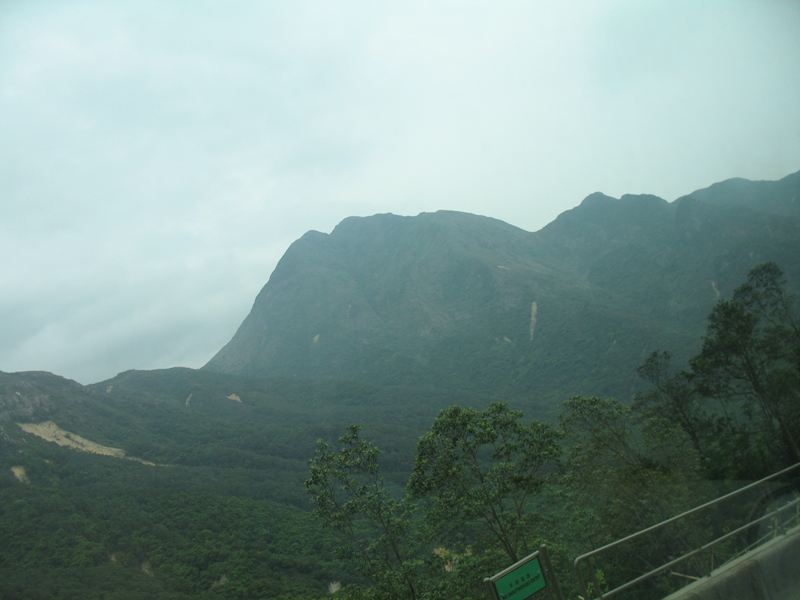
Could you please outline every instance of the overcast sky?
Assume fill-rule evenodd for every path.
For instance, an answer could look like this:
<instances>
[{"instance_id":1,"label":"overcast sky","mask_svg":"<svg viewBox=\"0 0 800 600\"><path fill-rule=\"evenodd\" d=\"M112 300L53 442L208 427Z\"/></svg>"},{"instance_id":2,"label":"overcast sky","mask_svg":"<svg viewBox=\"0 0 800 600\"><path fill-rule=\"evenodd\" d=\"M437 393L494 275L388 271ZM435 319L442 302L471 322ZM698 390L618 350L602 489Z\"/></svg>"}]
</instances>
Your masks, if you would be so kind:
<instances>
[{"instance_id":1,"label":"overcast sky","mask_svg":"<svg viewBox=\"0 0 800 600\"><path fill-rule=\"evenodd\" d=\"M538 230L591 193L652 193L670 200L730 177L775 180L800 169L800 1L786 0L429 1L150 1L4 0L0 12L0 371L45 370L91 384L126 370L202 365L231 338L289 244L310 229L329 232L345 217L390 212L407 216L446 208L491 216L530 231Z\"/></svg>"}]
</instances>

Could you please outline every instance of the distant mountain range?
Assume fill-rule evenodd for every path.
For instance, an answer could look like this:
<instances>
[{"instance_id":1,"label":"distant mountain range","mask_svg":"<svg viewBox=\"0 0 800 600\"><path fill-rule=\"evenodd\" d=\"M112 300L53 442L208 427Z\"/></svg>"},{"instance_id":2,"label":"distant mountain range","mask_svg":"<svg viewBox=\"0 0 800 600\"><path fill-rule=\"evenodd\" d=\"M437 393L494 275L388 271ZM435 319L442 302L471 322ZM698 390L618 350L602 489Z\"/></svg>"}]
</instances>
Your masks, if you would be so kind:
<instances>
[{"instance_id":1,"label":"distant mountain range","mask_svg":"<svg viewBox=\"0 0 800 600\"><path fill-rule=\"evenodd\" d=\"M595 192L538 232L528 232L493 218L448 211L404 217L387 214L345 219L329 234L310 231L289 247L233 338L200 370L172 369L150 372L128 372L90 387L95 391L126 389L137 398L182 403L200 388L215 397L231 386L230 379L256 381L248 387L293 386L290 396L301 397L308 386L364 385L391 397L390 387L424 398L470 398L473 405L506 398L534 418L556 413L561 401L578 393L629 399L642 384L634 370L654 350L670 350L680 364L699 350L708 312L720 298L727 298L754 265L769 260L778 263L788 278L790 290L800 291L800 175L800 171L775 182L730 179L670 202L651 195L625 195L618 199ZM0 393L0 422L36 415L44 421L56 397L80 397L79 384L33 372L37 390L46 379L51 393Z\"/></svg>"},{"instance_id":2,"label":"distant mountain range","mask_svg":"<svg viewBox=\"0 0 800 600\"><path fill-rule=\"evenodd\" d=\"M591 196L535 234L494 219L455 212L345 219L330 235L310 231L289 248L232 340L204 368L125 372L89 387L43 371L0 375L0 598L266 598L329 597L329 583L349 578L334 557L335 541L312 520L303 484L317 439L334 440L355 422L381 449L381 471L392 488L403 489L420 435L431 427L438 410L453 404L480 409L501 398L530 418L553 418L570 395L587 394L628 399L639 385L634 368L654 349L669 349L680 362L698 351L707 313L719 298L727 298L754 265L770 259L781 265L795 293L800 289L800 172L776 182L725 181L670 203L652 196Z\"/></svg>"},{"instance_id":3,"label":"distant mountain range","mask_svg":"<svg viewBox=\"0 0 800 600\"><path fill-rule=\"evenodd\" d=\"M232 339L203 369L207 371L256 377L271 376L360 380L383 385L419 385L472 391L493 396L524 396L541 406L579 392L628 398L637 384L634 368L654 349L669 349L681 359L698 351L706 315L719 298L728 296L754 265L767 260L777 261L796 290L800 279L800 171L774 183L732 179L669 202L651 195L627 195L617 200L597 192L535 234L491 218L445 211L405 218L389 214L346 219L329 234L311 231L292 244L255 300L253 308Z\"/></svg>"}]
</instances>

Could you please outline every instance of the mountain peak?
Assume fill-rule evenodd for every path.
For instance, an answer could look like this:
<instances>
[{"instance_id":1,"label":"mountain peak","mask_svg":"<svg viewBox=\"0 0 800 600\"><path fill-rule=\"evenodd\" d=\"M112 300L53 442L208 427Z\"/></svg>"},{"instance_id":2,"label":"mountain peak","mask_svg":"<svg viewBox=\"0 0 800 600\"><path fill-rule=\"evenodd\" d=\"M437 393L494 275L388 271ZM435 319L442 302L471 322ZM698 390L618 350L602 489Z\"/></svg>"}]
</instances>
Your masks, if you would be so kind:
<instances>
[{"instance_id":1,"label":"mountain peak","mask_svg":"<svg viewBox=\"0 0 800 600\"><path fill-rule=\"evenodd\" d=\"M691 198L711 205L731 207L743 207L758 212L780 215L787 215L800 216L800 171L785 177L778 181L752 181L740 178L732 178L712 185L707 188L698 190L680 198L676 202Z\"/></svg>"},{"instance_id":2,"label":"mountain peak","mask_svg":"<svg viewBox=\"0 0 800 600\"><path fill-rule=\"evenodd\" d=\"M597 192L535 234L495 219L456 211L440 211L410 216L388 214L346 218L329 234L309 232L289 247L233 338L203 369L246 376L270 375L363 380L378 384L434 386L474 391L491 396L525 389L527 394L555 394L561 379L572 381L569 393L626 394L631 388L603 388L604 372L625 372L635 381L635 369L645 353L666 345L689 348L699 340L706 315L721 294L730 293L754 265L769 259L781 264L788 277L800 274L799 221L765 213L758 216L695 199L695 208L647 194L627 194L618 199ZM754 187L754 198L781 196L784 183ZM555 364L570 377L554 376Z\"/></svg>"},{"instance_id":3,"label":"mountain peak","mask_svg":"<svg viewBox=\"0 0 800 600\"><path fill-rule=\"evenodd\" d=\"M608 205L618 201L618 199L607 195L601 192L594 192L584 198L578 207L590 207Z\"/></svg>"}]
</instances>

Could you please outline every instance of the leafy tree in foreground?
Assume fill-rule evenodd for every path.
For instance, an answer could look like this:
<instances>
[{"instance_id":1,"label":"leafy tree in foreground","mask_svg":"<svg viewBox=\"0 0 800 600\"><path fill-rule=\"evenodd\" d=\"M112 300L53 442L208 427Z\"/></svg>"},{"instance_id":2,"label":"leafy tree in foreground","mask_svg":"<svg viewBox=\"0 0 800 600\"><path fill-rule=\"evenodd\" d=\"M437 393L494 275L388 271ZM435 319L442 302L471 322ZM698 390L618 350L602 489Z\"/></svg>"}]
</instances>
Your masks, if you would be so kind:
<instances>
[{"instance_id":1,"label":"leafy tree in foreground","mask_svg":"<svg viewBox=\"0 0 800 600\"><path fill-rule=\"evenodd\" d=\"M314 512L324 525L340 532L344 536L343 556L355 561L360 571L373 582L374 588L363 594L352 588L350 597L384 599L420 599L418 573L420 562L414 559L415 543L411 517L415 510L414 504L407 499L397 500L391 497L379 472L378 458L379 450L373 443L359 437L360 426L352 425L339 441L341 448L337 453L328 443L320 440L310 464L311 477L305 482L315 507Z\"/></svg>"},{"instance_id":2,"label":"leafy tree in foreground","mask_svg":"<svg viewBox=\"0 0 800 600\"><path fill-rule=\"evenodd\" d=\"M769 448L771 457L780 459L764 467L773 469L786 460L781 455L793 457L794 461L800 461L800 318L794 305L794 300L785 290L786 282L779 267L773 262L760 264L750 271L746 282L737 288L730 300L722 300L711 310L707 333L704 337L702 350L690 363L696 387L702 395L740 406L751 427L750 435L760 446Z\"/></svg>"},{"instance_id":3,"label":"leafy tree in foreground","mask_svg":"<svg viewBox=\"0 0 800 600\"><path fill-rule=\"evenodd\" d=\"M321 440L310 464L312 477L305 483L315 506L315 513L325 524L343 533L345 555L356 562L361 572L368 577L372 587L351 586L343 592L351 599L378 598L449 600L453 598L476 599L485 597L481 579L534 550L534 498L544 485L544 470L556 461L560 453L558 432L549 426L535 421L528 425L521 423L522 412L510 410L505 403L495 403L483 412L454 406L441 411L430 432L420 439L416 461L407 487L411 494L400 500L392 499L379 474L377 446L359 437L359 426L352 426L341 439L339 452ZM425 524L414 516L418 502L426 507Z\"/></svg>"},{"instance_id":4,"label":"leafy tree in foreground","mask_svg":"<svg viewBox=\"0 0 800 600\"><path fill-rule=\"evenodd\" d=\"M669 367L669 353L654 352L637 370L640 376L654 384L654 390L637 398L633 408L645 415L662 417L679 424L702 459L706 475L711 478L759 478L791 462L800 461L800 315L794 298L786 290L786 280L776 263L766 262L753 268L744 283L737 288L731 298L720 300L710 313L701 351L690 362L690 370L673 374Z\"/></svg>"},{"instance_id":5,"label":"leafy tree in foreground","mask_svg":"<svg viewBox=\"0 0 800 600\"><path fill-rule=\"evenodd\" d=\"M711 422L700 404L700 398L687 373L683 371L674 374L670 367L671 356L669 352L660 352L654 351L643 364L637 368L637 375L653 384L654 390L645 394L637 394L632 407L634 411L648 418L658 418L670 421L680 426L689 438L695 452L701 457L705 457L705 437Z\"/></svg>"},{"instance_id":6,"label":"leafy tree in foreground","mask_svg":"<svg viewBox=\"0 0 800 600\"><path fill-rule=\"evenodd\" d=\"M670 517L687 503L685 482L697 478L697 457L688 441L675 424L665 419L654 417L642 420L633 409L616 400L577 396L565 402L560 421L566 437L566 456L562 479L575 497L575 513L588 520L583 529L590 547L596 547Z\"/></svg>"},{"instance_id":7,"label":"leafy tree in foreground","mask_svg":"<svg viewBox=\"0 0 800 600\"><path fill-rule=\"evenodd\" d=\"M595 549L678 514L698 501L698 461L689 440L674 422L654 415L644 419L631 408L614 399L576 396L565 402L560 421L565 434L566 454L562 476L564 487L561 493L565 514L563 528L576 555ZM700 531L695 525L679 523L603 554L603 569L612 588L631 580L680 553L695 547ZM638 597L662 597L671 591L668 581L653 581L648 588L637 588Z\"/></svg>"},{"instance_id":8,"label":"leafy tree in foreground","mask_svg":"<svg viewBox=\"0 0 800 600\"><path fill-rule=\"evenodd\" d=\"M521 422L522 412L510 410L505 403L493 403L484 411L452 406L442 411L437 417L430 432L420 439L416 459L408 487L415 497L429 499L426 519L438 536L446 540L453 531L463 530L466 525L477 523L484 534L514 562L533 550L531 544L534 513L530 512L532 498L544 485L542 473L545 467L554 463L560 454L559 433L547 424L534 421L527 425Z\"/></svg>"}]
</instances>

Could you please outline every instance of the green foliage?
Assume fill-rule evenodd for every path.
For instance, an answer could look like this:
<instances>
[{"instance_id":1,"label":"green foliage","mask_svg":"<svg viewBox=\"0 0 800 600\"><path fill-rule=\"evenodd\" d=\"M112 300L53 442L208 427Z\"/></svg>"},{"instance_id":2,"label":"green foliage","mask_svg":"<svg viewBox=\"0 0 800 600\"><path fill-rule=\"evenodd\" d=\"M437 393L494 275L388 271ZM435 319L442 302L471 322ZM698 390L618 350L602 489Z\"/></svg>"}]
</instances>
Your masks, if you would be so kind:
<instances>
[{"instance_id":1,"label":"green foliage","mask_svg":"<svg viewBox=\"0 0 800 600\"><path fill-rule=\"evenodd\" d=\"M546 541L563 583L571 576L570 559L590 549L679 512L711 494L698 478L707 477L752 477L796 459L796 440L800 431L800 340L797 309L778 267L768 264L755 269L730 299L715 306L701 350L689 370L675 373L669 353L652 353L638 374L654 386L631 405L594 396L576 396L565 404L559 423L562 431L535 421L525 425L519 413L491 397L429 388L380 387L363 383L304 381L296 378L256 379L181 369L129 373L89 388L44 373L0 375L0 598L353 598L483 599L482 580ZM599 386L620 375L611 357L620 349L616 336L592 327L598 315L614 315L616 332L640 348L643 319L613 307L616 296L612 289L600 292L591 301L579 295L560 305L542 298L536 339L558 354L523 344L525 336L479 340L455 335L439 347L442 357L430 360L454 377L473 367L488 350L494 358L471 374L489 387L495 378L509 377L518 392L532 396L525 383L556 377L560 387ZM670 530L644 547L628 549L601 568L609 585L709 531L727 527L726 514ZM15 423L54 420L61 428L163 465L159 468L109 457L99 457L56 446L21 431ZM549 318L582 312L574 331L596 361L580 366L582 383L576 383L561 359L569 355L569 343L554 343L561 333ZM465 276L491 298L496 266L461 261L441 292L454 292ZM318 441L307 484L315 504L316 519L308 511L303 485L316 440L334 438L349 422L368 425L375 443L361 439L359 427L350 427L337 446ZM530 306L503 315L503 324L530 318ZM17 480L12 467L24 467L29 483ZM458 365L461 345L469 354L469 366ZM543 397L525 400L542 413ZM328 584L340 580L345 586L328 595ZM554 369L537 373L532 361ZM347 550L336 555L341 537Z\"/></svg>"},{"instance_id":2,"label":"green foliage","mask_svg":"<svg viewBox=\"0 0 800 600\"><path fill-rule=\"evenodd\" d=\"M0 413L8 408L19 422L55 421L62 428L101 444L125 449L128 455L170 466L157 467L65 449L24 432L12 421L0 421L0 496L0 536L10 541L0 552L0 569L10 568L4 580L12 591L21 586L32 590L30 572L45 590L57 573L67 590L71 582L88 598L104 586L80 575L87 569L125 569L157 591L148 596L209 597L309 598L324 595L331 581L356 582L364 579L334 558L333 531L320 531L311 516L303 483L307 476L307 460L318 437L329 437L357 418L369 426L386 451L381 453L381 468L390 489L403 486L410 470L416 439L434 417L438 408L456 401L472 402L471 396L433 389L384 388L353 382L315 382L290 378L261 380L183 369L124 373L110 381L86 387L46 373L0 374ZM209 523L188 507L204 503L217 504L228 498L240 508L234 511L218 510L216 522ZM172 506L163 519L156 520L168 498L183 498L185 509ZM30 484L19 482L10 468L23 466ZM227 530L236 531L240 546L229 544ZM141 562L150 562L153 578L141 571ZM423 553L433 569L436 557L427 549ZM266 548L257 540L259 534L272 539ZM24 517L15 501L24 499ZM2 592L0 597L26 597ZM210 590L225 575L224 583ZM242 402L228 398L234 393Z\"/></svg>"},{"instance_id":3,"label":"green foliage","mask_svg":"<svg viewBox=\"0 0 800 600\"><path fill-rule=\"evenodd\" d=\"M535 538L535 496L543 489L545 468L552 468L559 454L559 435L552 427L535 421L527 425L521 423L522 412L510 410L505 403L493 403L484 411L453 406L440 412L430 432L419 440L417 457L407 486L411 495L393 499L380 475L377 446L361 438L359 426L350 426L337 451L321 440L310 464L311 477L306 483L320 521L343 534L343 552L367 578L368 586L351 586L343 591L345 598L424 598L432 600L451 598L484 598L482 579L528 553ZM425 510L424 520L415 516L420 501Z\"/></svg>"},{"instance_id":4,"label":"green foliage","mask_svg":"<svg viewBox=\"0 0 800 600\"><path fill-rule=\"evenodd\" d=\"M427 499L426 520L437 538L444 542L452 542L454 533L474 524L479 528L478 538L465 540L470 544L490 538L491 544L503 550L512 564L530 552L531 531L535 516L530 510L532 497L540 491L544 483L542 472L547 467L552 467L560 452L557 432L549 425L534 421L527 425L521 422L522 412L510 410L505 403L493 403L484 412L453 406L442 411L436 419L430 432L420 439L414 466L408 487L415 497Z\"/></svg>"},{"instance_id":5,"label":"green foliage","mask_svg":"<svg viewBox=\"0 0 800 600\"><path fill-rule=\"evenodd\" d=\"M571 531L591 536L583 542L589 547L597 547L661 521L726 489L725 480L732 478L757 479L799 460L800 413L800 320L793 297L786 290L787 283L776 264L764 263L751 270L745 283L736 288L731 298L720 300L710 312L701 351L689 361L689 371L673 372L669 352L653 352L636 372L653 386L650 392L637 395L631 408L613 400L577 397L566 403L561 422L567 438L567 460L564 466L564 495L578 521ZM761 509L764 497L746 495L672 523L603 553L604 571L611 588L749 521ZM676 585L667 576L655 578L631 597L662 597ZM730 538L715 548L716 556L733 555L753 541L743 536ZM699 555L681 564L681 572L698 577L709 573L708 559ZM717 490L699 477L722 479Z\"/></svg>"},{"instance_id":6,"label":"green foliage","mask_svg":"<svg viewBox=\"0 0 800 600\"><path fill-rule=\"evenodd\" d=\"M591 397L574 397L565 403L560 423L566 435L567 451L563 481L574 496L575 513L581 515L583 533L590 547L597 547L624 535L641 529L675 514L677 508L687 504L687 483L697 479L698 462L676 425L662 419L642 420L632 409L616 400Z\"/></svg>"},{"instance_id":7,"label":"green foliage","mask_svg":"<svg viewBox=\"0 0 800 600\"><path fill-rule=\"evenodd\" d=\"M752 472L761 473L774 469L791 455L794 461L800 461L800 344L800 319L792 297L785 292L786 281L775 263L763 263L751 271L746 282L737 288L731 300L721 300L709 315L708 329L701 352L691 361L692 376L698 391L706 397L717 399L729 413L739 408L746 419L747 435L751 445L769 448L766 465L751 454L745 457ZM731 431L736 432L736 424L731 423Z\"/></svg>"},{"instance_id":8,"label":"green foliage","mask_svg":"<svg viewBox=\"0 0 800 600\"><path fill-rule=\"evenodd\" d=\"M315 514L325 526L335 529L344 536L343 556L354 560L358 567L373 583L376 597L401 600L420 598L416 572L420 563L415 558L415 543L411 520L415 507L407 498L398 501L391 497L380 474L377 459L380 450L372 443L359 437L359 426L350 426L347 434L339 438L340 450L335 452L328 443L320 440L314 456L310 462L311 477L306 481L306 486L313 499Z\"/></svg>"},{"instance_id":9,"label":"green foliage","mask_svg":"<svg viewBox=\"0 0 800 600\"><path fill-rule=\"evenodd\" d=\"M780 467L796 450L800 389L800 339L797 314L779 269L770 263L756 267L730 300L721 300L712 311L700 354L691 361L691 371L673 372L669 352L653 352L636 372L654 386L650 392L637 395L632 407L613 399L576 396L565 403L560 418L561 433L536 421L526 427L519 421L522 414L496 402L483 411L453 405L439 413L429 433L420 439L408 489L424 508L426 537L437 544L436 553L457 577L421 573L421 586L430 596L473 597L479 569L484 575L532 550L542 539L555 548L556 571L564 575L568 559L660 522L719 494L702 476L755 476ZM722 534L757 509L759 499L752 499L676 522L604 555L602 586L614 587ZM654 578L633 597L662 596L674 589L675 582L666 576ZM559 456L559 438L563 434L566 454L557 479L541 477ZM682 564L684 573L707 574L706 559L698 555ZM716 550L734 552L741 540L730 539Z\"/></svg>"},{"instance_id":10,"label":"green foliage","mask_svg":"<svg viewBox=\"0 0 800 600\"><path fill-rule=\"evenodd\" d=\"M566 460L563 466L561 497L566 514L563 524L568 543L573 549L573 557L598 548L674 516L705 499L706 490L700 483L699 463L687 438L675 423L651 415L644 419L631 408L615 400L592 397L574 397L565 403L561 419L566 438ZM694 548L704 529L695 523L677 525L605 553L602 561L606 580L613 588L636 577L682 552ZM638 588L634 597L648 597L645 588Z\"/></svg>"},{"instance_id":11,"label":"green foliage","mask_svg":"<svg viewBox=\"0 0 800 600\"><path fill-rule=\"evenodd\" d=\"M707 475L713 478L724 477L760 478L792 462L800 461L800 316L794 298L787 291L787 283L776 263L767 262L757 266L750 271L746 282L737 287L730 299L720 300L709 313L707 329L700 352L689 361L690 370L675 374L669 373L669 353L654 353L638 369L639 374L654 385L654 390L637 398L636 407L647 414L669 419L680 425L702 459Z\"/></svg>"},{"instance_id":12,"label":"green foliage","mask_svg":"<svg viewBox=\"0 0 800 600\"><path fill-rule=\"evenodd\" d=\"M45 597L94 598L116 597L189 598L287 598L322 596L328 583L340 576L340 568L332 559L332 541L318 531L308 513L268 502L187 491L167 492L151 487L118 487L112 480L100 484L70 488L43 488L19 484L0 487L0 597L21 599ZM63 590L52 596L52 589Z\"/></svg>"},{"instance_id":13,"label":"green foliage","mask_svg":"<svg viewBox=\"0 0 800 600\"><path fill-rule=\"evenodd\" d=\"M671 356L669 352L653 352L637 370L638 375L653 384L654 389L648 393L636 394L632 409L650 419L656 418L677 424L689 438L693 448L699 457L704 457L705 441L710 424L710 420L700 403L700 397L691 382L688 374L684 371L673 373L670 367Z\"/></svg>"}]
</instances>

